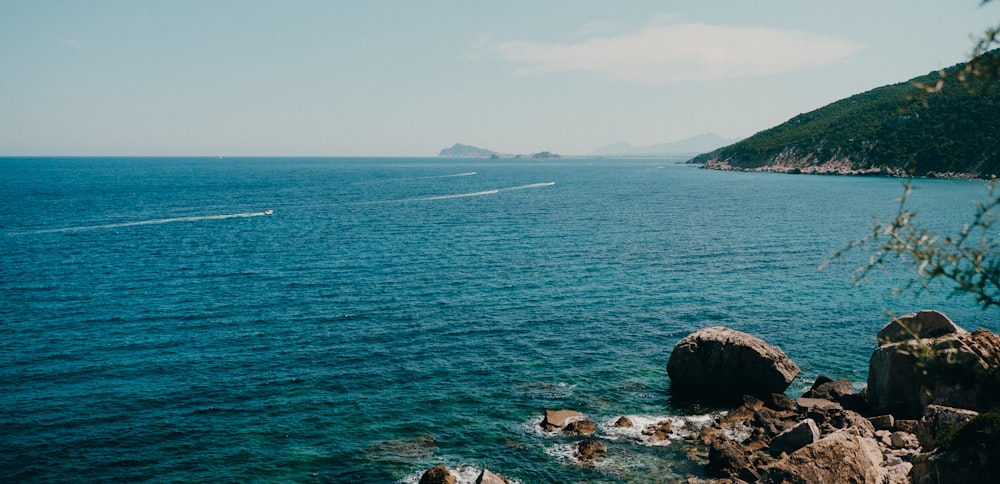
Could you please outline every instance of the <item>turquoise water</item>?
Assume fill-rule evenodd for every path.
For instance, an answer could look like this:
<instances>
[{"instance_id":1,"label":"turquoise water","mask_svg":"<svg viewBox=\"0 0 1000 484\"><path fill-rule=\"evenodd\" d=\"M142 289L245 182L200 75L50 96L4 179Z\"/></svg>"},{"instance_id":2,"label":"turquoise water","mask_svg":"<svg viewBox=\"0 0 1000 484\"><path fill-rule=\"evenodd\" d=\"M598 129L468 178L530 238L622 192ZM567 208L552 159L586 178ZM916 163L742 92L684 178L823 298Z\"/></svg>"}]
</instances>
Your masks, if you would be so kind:
<instances>
[{"instance_id":1,"label":"turquoise water","mask_svg":"<svg viewBox=\"0 0 1000 484\"><path fill-rule=\"evenodd\" d=\"M479 161L435 159L0 159L0 295L0 480L25 482L102 481L414 482L425 469L440 463L472 475L484 467L521 482L643 482L699 472L675 442L657 446L608 425L618 415L649 419L682 414L671 405L665 363L676 340L703 326L724 325L751 333L783 348L804 370L788 394L800 393L819 373L864 382L875 333L888 320L882 308L901 314L925 308L941 309L966 328L1000 329L991 312L978 311L969 298L887 296L885 280L855 288L849 276L865 257L859 253L820 272L816 268L847 241L865 236L873 217L891 217L902 190L900 180L714 172L662 160ZM972 213L971 200L986 193L982 181L920 180L914 195L919 221L956 231ZM544 408L575 408L595 418L610 457L598 466L584 467L568 454L573 439L536 430Z\"/></svg>"}]
</instances>

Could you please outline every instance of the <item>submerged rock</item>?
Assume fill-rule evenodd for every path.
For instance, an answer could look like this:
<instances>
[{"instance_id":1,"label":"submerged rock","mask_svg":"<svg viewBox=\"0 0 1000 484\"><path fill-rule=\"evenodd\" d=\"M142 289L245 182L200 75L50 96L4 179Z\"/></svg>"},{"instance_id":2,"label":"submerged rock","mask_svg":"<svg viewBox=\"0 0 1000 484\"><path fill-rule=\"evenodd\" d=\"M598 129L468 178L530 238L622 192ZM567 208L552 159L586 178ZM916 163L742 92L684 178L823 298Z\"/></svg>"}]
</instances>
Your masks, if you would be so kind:
<instances>
[{"instance_id":1,"label":"submerged rock","mask_svg":"<svg viewBox=\"0 0 1000 484\"><path fill-rule=\"evenodd\" d=\"M664 420L650 425L642 431L642 434L650 437L650 441L654 442L668 440L670 432L672 428L672 422L669 420Z\"/></svg>"},{"instance_id":2,"label":"submerged rock","mask_svg":"<svg viewBox=\"0 0 1000 484\"><path fill-rule=\"evenodd\" d=\"M669 357L667 369L671 382L671 393L682 399L703 402L737 401L745 394L767 399L772 393L783 393L800 370L780 349L748 334L720 326L701 329L687 336L678 342Z\"/></svg>"},{"instance_id":3,"label":"submerged rock","mask_svg":"<svg viewBox=\"0 0 1000 484\"><path fill-rule=\"evenodd\" d=\"M606 444L598 440L589 439L577 443L574 447L574 455L582 462L587 463L591 463L595 461L601 460L607 456L607 448Z\"/></svg>"},{"instance_id":4,"label":"submerged rock","mask_svg":"<svg viewBox=\"0 0 1000 484\"><path fill-rule=\"evenodd\" d=\"M633 427L633 422L627 417L623 416L618 419L614 422L614 427L619 428L628 428Z\"/></svg>"}]
</instances>

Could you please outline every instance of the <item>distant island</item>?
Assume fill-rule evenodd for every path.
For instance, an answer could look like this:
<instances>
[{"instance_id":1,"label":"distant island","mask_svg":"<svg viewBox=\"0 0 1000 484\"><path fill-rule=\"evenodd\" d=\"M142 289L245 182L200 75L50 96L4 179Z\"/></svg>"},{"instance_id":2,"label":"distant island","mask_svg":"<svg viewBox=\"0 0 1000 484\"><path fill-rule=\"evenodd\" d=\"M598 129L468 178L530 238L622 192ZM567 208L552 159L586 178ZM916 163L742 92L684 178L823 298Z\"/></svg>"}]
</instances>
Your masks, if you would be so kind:
<instances>
[{"instance_id":1,"label":"distant island","mask_svg":"<svg viewBox=\"0 0 1000 484\"><path fill-rule=\"evenodd\" d=\"M1000 173L1000 83L986 83L968 90L951 76L942 90L920 97L917 83L933 87L941 77L939 71L904 82L885 86L852 96L807 113L796 116L782 124L758 133L746 139L698 156L689 161L711 169L800 173L903 176L909 174L932 177L991 177ZM955 72L965 66L959 63L944 72Z\"/></svg>"},{"instance_id":2,"label":"distant island","mask_svg":"<svg viewBox=\"0 0 1000 484\"><path fill-rule=\"evenodd\" d=\"M562 158L561 155L547 151L540 152L528 155L514 154L503 154L488 149L457 143L450 147L440 150L438 157L463 158L494 159L522 159L526 158L535 159L555 159Z\"/></svg>"}]
</instances>

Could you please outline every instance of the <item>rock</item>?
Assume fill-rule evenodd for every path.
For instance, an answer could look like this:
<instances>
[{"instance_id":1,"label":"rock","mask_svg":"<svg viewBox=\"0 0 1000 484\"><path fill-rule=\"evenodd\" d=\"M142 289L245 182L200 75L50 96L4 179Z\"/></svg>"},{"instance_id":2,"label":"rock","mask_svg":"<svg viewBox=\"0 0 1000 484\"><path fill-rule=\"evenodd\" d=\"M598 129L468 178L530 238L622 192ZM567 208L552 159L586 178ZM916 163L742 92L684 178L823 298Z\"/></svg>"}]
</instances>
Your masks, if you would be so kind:
<instances>
[{"instance_id":1,"label":"rock","mask_svg":"<svg viewBox=\"0 0 1000 484\"><path fill-rule=\"evenodd\" d=\"M866 392L864 390L860 393L855 393L842 395L836 398L836 400L844 409L855 411L865 415L871 414L868 405Z\"/></svg>"},{"instance_id":2,"label":"rock","mask_svg":"<svg viewBox=\"0 0 1000 484\"><path fill-rule=\"evenodd\" d=\"M667 371L671 381L671 392L678 398L701 402L723 402L738 401L745 394L764 398L773 393L783 393L800 370L780 349L750 335L724 327L716 326L699 330L680 340L674 348L668 360Z\"/></svg>"},{"instance_id":3,"label":"rock","mask_svg":"<svg viewBox=\"0 0 1000 484\"><path fill-rule=\"evenodd\" d=\"M825 482L878 483L883 481L885 474L882 468L883 456L877 442L872 439L859 436L849 431L843 430L831 434L780 459L762 470L760 483L816 483Z\"/></svg>"},{"instance_id":4,"label":"rock","mask_svg":"<svg viewBox=\"0 0 1000 484\"><path fill-rule=\"evenodd\" d=\"M843 410L842 406L838 403L826 399L818 398L801 397L796 400L797 407L803 412L807 412L814 409L825 411Z\"/></svg>"},{"instance_id":5,"label":"rock","mask_svg":"<svg viewBox=\"0 0 1000 484\"><path fill-rule=\"evenodd\" d=\"M894 426L894 418L890 413L885 415L875 416L868 419L876 430L891 430Z\"/></svg>"},{"instance_id":6,"label":"rock","mask_svg":"<svg viewBox=\"0 0 1000 484\"><path fill-rule=\"evenodd\" d=\"M477 478L474 484L509 484L508 480L493 473L486 469L484 469Z\"/></svg>"},{"instance_id":7,"label":"rock","mask_svg":"<svg viewBox=\"0 0 1000 484\"><path fill-rule=\"evenodd\" d=\"M910 474L913 467L913 464L909 462L900 461L885 467L886 476L887 476L886 484L911 484Z\"/></svg>"},{"instance_id":8,"label":"rock","mask_svg":"<svg viewBox=\"0 0 1000 484\"><path fill-rule=\"evenodd\" d=\"M878 344L897 343L914 339L932 338L950 334L963 334L967 332L953 322L944 314L934 310L924 310L917 313L912 313L893 320L882 328L877 335Z\"/></svg>"},{"instance_id":9,"label":"rock","mask_svg":"<svg viewBox=\"0 0 1000 484\"><path fill-rule=\"evenodd\" d=\"M897 449L916 449L921 447L916 435L908 432L896 431L891 434L890 439L890 446Z\"/></svg>"},{"instance_id":10,"label":"rock","mask_svg":"<svg viewBox=\"0 0 1000 484\"><path fill-rule=\"evenodd\" d=\"M760 399L750 395L743 395L743 406L753 412L759 411L764 405L764 402Z\"/></svg>"},{"instance_id":11,"label":"rock","mask_svg":"<svg viewBox=\"0 0 1000 484\"><path fill-rule=\"evenodd\" d=\"M650 436L650 441L654 442L668 440L672 426L672 422L669 420L664 420L649 426L641 432L644 435Z\"/></svg>"},{"instance_id":12,"label":"rock","mask_svg":"<svg viewBox=\"0 0 1000 484\"><path fill-rule=\"evenodd\" d=\"M772 437L785 431L795 425L794 420L798 414L786 411L780 412L765 407L753 414L752 422L753 426L760 429L767 435Z\"/></svg>"},{"instance_id":13,"label":"rock","mask_svg":"<svg viewBox=\"0 0 1000 484\"><path fill-rule=\"evenodd\" d=\"M765 406L777 411L796 411L796 406L793 400L783 393L773 393L763 399Z\"/></svg>"},{"instance_id":14,"label":"rock","mask_svg":"<svg viewBox=\"0 0 1000 484\"><path fill-rule=\"evenodd\" d=\"M614 422L614 427L619 428L629 428L634 426L633 422L627 417L623 416L618 419Z\"/></svg>"},{"instance_id":15,"label":"rock","mask_svg":"<svg viewBox=\"0 0 1000 484\"><path fill-rule=\"evenodd\" d=\"M582 420L575 420L567 424L563 430L566 433L588 436L594 434L596 430L596 424L591 420L586 418Z\"/></svg>"},{"instance_id":16,"label":"rock","mask_svg":"<svg viewBox=\"0 0 1000 484\"><path fill-rule=\"evenodd\" d=\"M913 433L918 433L922 425L919 420L907 419L899 419L894 422L893 430L908 432Z\"/></svg>"},{"instance_id":17,"label":"rock","mask_svg":"<svg viewBox=\"0 0 1000 484\"><path fill-rule=\"evenodd\" d=\"M729 426L730 427L748 423L753 420L756 412L744 404L736 408L729 411L719 419L719 423L725 426Z\"/></svg>"},{"instance_id":18,"label":"rock","mask_svg":"<svg viewBox=\"0 0 1000 484\"><path fill-rule=\"evenodd\" d=\"M845 410L836 414L832 420L833 425L839 429L852 429L856 431L859 436L872 438L874 436L876 429L870 421L862 415L856 412L849 410Z\"/></svg>"},{"instance_id":19,"label":"rock","mask_svg":"<svg viewBox=\"0 0 1000 484\"><path fill-rule=\"evenodd\" d=\"M589 463L605 458L607 454L607 448L606 444L598 440L589 439L579 442L575 447L574 455L582 462Z\"/></svg>"},{"instance_id":20,"label":"rock","mask_svg":"<svg viewBox=\"0 0 1000 484\"><path fill-rule=\"evenodd\" d=\"M443 465L438 465L431 468L424 473L419 480L419 484L454 484L457 482L457 478Z\"/></svg>"},{"instance_id":21,"label":"rock","mask_svg":"<svg viewBox=\"0 0 1000 484\"><path fill-rule=\"evenodd\" d=\"M552 410L546 409L544 418L540 425L547 431L551 431L565 427L572 420L584 418L584 415L579 412L572 410Z\"/></svg>"},{"instance_id":22,"label":"rock","mask_svg":"<svg viewBox=\"0 0 1000 484\"><path fill-rule=\"evenodd\" d=\"M942 444L934 452L917 456L911 476L914 483L962 483L995 482L1000 471L1000 411L983 412L958 428L939 439Z\"/></svg>"},{"instance_id":23,"label":"rock","mask_svg":"<svg viewBox=\"0 0 1000 484\"><path fill-rule=\"evenodd\" d=\"M1000 405L1000 337L986 330L980 329L973 332L954 332L942 336L882 345L872 355L869 366L868 399L875 412L892 414L898 418L919 418L927 405L933 404L982 411Z\"/></svg>"},{"instance_id":24,"label":"rock","mask_svg":"<svg viewBox=\"0 0 1000 484\"><path fill-rule=\"evenodd\" d=\"M721 429L714 427L710 426L702 427L699 433L699 436L703 444L709 444L713 441L724 437L724 433Z\"/></svg>"},{"instance_id":25,"label":"rock","mask_svg":"<svg viewBox=\"0 0 1000 484\"><path fill-rule=\"evenodd\" d=\"M846 395L850 395L854 393L853 387L850 380L844 379L834 381L822 376L817 379L811 389L806 392L802 397L811 398L820 398L839 402L840 398ZM821 384L820 379L826 379Z\"/></svg>"},{"instance_id":26,"label":"rock","mask_svg":"<svg viewBox=\"0 0 1000 484\"><path fill-rule=\"evenodd\" d=\"M816 442L820 437L820 432L815 422L808 418L774 437L771 442L769 447L772 454L776 455L783 452L787 453L791 453L805 446Z\"/></svg>"},{"instance_id":27,"label":"rock","mask_svg":"<svg viewBox=\"0 0 1000 484\"><path fill-rule=\"evenodd\" d=\"M920 440L922 446L930 448L937 437L952 429L958 428L976 417L979 413L974 411L936 405L928 405L916 431L912 431Z\"/></svg>"},{"instance_id":28,"label":"rock","mask_svg":"<svg viewBox=\"0 0 1000 484\"><path fill-rule=\"evenodd\" d=\"M713 441L710 446L709 455L709 462L706 466L706 470L709 476L721 478L735 478L750 482L756 481L759 475L751 462L740 446L735 441L723 438Z\"/></svg>"}]
</instances>

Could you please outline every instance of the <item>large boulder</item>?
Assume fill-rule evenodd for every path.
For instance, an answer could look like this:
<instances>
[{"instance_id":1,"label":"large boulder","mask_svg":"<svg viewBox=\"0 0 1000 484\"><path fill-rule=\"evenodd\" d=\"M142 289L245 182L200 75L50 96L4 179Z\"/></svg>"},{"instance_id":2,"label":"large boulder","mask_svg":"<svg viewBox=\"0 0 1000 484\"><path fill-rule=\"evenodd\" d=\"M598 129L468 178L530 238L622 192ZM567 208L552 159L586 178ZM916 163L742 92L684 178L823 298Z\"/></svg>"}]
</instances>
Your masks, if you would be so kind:
<instances>
[{"instance_id":1,"label":"large boulder","mask_svg":"<svg viewBox=\"0 0 1000 484\"><path fill-rule=\"evenodd\" d=\"M748 334L720 326L700 329L680 340L673 350L668 361L667 369L671 382L671 392L679 399L702 402L737 402L744 394L767 398L773 393L783 393L800 370L780 349Z\"/></svg>"},{"instance_id":2,"label":"large boulder","mask_svg":"<svg viewBox=\"0 0 1000 484\"><path fill-rule=\"evenodd\" d=\"M759 483L832 483L836 482L855 483L873 483L882 482L886 475L883 467L883 454L877 442L873 439L860 436L849 430L840 430L785 456L764 469Z\"/></svg>"},{"instance_id":3,"label":"large boulder","mask_svg":"<svg viewBox=\"0 0 1000 484\"><path fill-rule=\"evenodd\" d=\"M969 333L956 326L939 313L924 311L888 324L879 334L880 341L886 341L873 354L870 360L867 395L869 403L875 413L891 413L898 418L915 419L922 415L926 406L930 404L984 411L1000 404L1000 337L984 329ZM935 335L914 340L913 335ZM910 339L902 339L901 333L910 334Z\"/></svg>"},{"instance_id":4,"label":"large boulder","mask_svg":"<svg viewBox=\"0 0 1000 484\"><path fill-rule=\"evenodd\" d=\"M877 334L877 340L879 344L896 343L914 339L932 338L952 334L962 334L968 332L956 324L941 312L930 310L923 310L917 313L912 313L893 320L882 328Z\"/></svg>"}]
</instances>

